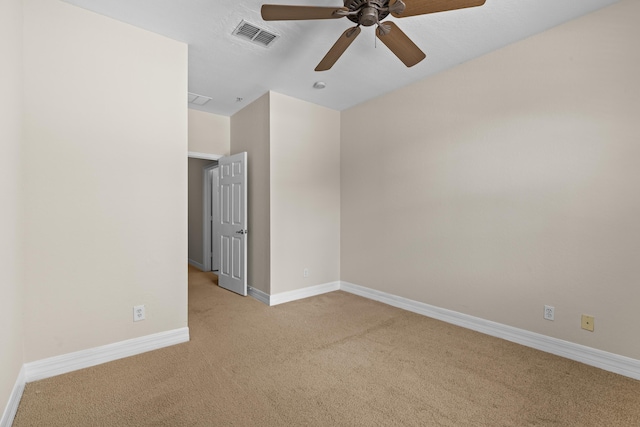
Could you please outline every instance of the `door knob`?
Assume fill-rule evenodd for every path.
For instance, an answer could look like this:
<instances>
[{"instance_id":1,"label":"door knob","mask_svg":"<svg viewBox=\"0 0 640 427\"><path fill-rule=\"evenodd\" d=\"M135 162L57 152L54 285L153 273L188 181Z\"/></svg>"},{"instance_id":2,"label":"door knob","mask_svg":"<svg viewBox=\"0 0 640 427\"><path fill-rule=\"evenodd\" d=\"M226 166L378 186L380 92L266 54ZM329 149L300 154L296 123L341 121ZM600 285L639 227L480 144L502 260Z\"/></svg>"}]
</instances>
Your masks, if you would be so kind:
<instances>
[{"instance_id":1,"label":"door knob","mask_svg":"<svg viewBox=\"0 0 640 427\"><path fill-rule=\"evenodd\" d=\"M247 230L238 230L240 231L236 231L236 234L247 234Z\"/></svg>"}]
</instances>

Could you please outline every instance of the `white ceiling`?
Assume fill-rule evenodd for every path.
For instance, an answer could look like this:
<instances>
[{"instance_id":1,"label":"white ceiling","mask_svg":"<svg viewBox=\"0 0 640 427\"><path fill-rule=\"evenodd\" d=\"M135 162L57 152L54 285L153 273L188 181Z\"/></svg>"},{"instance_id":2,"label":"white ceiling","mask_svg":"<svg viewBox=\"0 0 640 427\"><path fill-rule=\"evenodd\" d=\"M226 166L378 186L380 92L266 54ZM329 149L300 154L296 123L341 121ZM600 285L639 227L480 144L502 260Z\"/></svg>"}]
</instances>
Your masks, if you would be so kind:
<instances>
[{"instance_id":1,"label":"white ceiling","mask_svg":"<svg viewBox=\"0 0 640 427\"><path fill-rule=\"evenodd\" d=\"M348 19L313 21L263 21L260 15L261 5L265 3L296 5L342 6L339 0L66 0L70 3L188 44L189 48L189 91L213 98L203 107L191 107L228 117L270 90L338 110L342 110L424 78L577 17L614 3L619 0L488 0L484 6L434 14L397 19L389 16L427 55L426 59L412 68L407 68L380 42L375 43L374 26L365 29L330 71L315 72L314 68L343 32L353 25ZM231 34L242 19L281 36L269 49L235 37ZM322 90L312 88L315 81L326 81L326 88Z\"/></svg>"}]
</instances>

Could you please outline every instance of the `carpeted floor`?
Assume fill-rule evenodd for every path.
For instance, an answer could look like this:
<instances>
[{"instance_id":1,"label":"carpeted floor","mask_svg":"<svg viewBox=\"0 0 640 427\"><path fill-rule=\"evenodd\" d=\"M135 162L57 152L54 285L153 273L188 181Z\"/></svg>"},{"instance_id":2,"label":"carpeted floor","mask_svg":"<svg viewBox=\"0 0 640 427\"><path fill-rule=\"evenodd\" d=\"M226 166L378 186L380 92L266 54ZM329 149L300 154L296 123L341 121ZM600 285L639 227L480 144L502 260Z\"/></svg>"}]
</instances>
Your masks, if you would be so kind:
<instances>
[{"instance_id":1,"label":"carpeted floor","mask_svg":"<svg viewBox=\"0 0 640 427\"><path fill-rule=\"evenodd\" d=\"M189 268L189 310L190 342L44 380L27 385L13 426L395 426L640 426L640 382L339 291L270 308L249 297L243 298L215 286L215 276Z\"/></svg>"}]
</instances>

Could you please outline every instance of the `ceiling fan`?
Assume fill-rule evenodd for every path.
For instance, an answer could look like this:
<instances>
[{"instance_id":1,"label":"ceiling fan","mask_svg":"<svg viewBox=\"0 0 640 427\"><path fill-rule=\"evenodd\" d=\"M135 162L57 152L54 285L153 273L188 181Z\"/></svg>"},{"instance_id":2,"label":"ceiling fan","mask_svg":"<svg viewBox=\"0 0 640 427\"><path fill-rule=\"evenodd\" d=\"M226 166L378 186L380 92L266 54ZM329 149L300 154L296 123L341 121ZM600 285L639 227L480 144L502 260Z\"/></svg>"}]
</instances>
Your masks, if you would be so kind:
<instances>
[{"instance_id":1,"label":"ceiling fan","mask_svg":"<svg viewBox=\"0 0 640 427\"><path fill-rule=\"evenodd\" d=\"M484 5L486 0L344 0L344 7L327 7L276 5L267 4L263 5L261 10L262 18L267 21L294 20L336 19L346 17L357 25L346 30L328 52L315 69L315 71L325 71L330 69L360 33L360 27L377 25L376 35L407 67L411 67L423 60L426 56L394 22L380 22L390 14L397 18L401 18Z\"/></svg>"}]
</instances>

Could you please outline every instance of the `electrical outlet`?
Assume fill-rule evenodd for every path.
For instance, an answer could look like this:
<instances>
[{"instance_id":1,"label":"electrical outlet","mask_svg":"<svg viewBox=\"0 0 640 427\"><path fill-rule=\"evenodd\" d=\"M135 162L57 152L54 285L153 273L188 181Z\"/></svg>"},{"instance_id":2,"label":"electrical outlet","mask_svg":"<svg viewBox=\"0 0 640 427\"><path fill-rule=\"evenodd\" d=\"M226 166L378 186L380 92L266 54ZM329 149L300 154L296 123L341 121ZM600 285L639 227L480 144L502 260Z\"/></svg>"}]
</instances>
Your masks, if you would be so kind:
<instances>
[{"instance_id":1,"label":"electrical outlet","mask_svg":"<svg viewBox=\"0 0 640 427\"><path fill-rule=\"evenodd\" d=\"M133 321L135 322L143 320L145 320L145 306L143 305L133 306Z\"/></svg>"},{"instance_id":2,"label":"electrical outlet","mask_svg":"<svg viewBox=\"0 0 640 427\"><path fill-rule=\"evenodd\" d=\"M544 319L550 320L553 321L554 319L554 313L555 309L553 306L545 305L544 308Z\"/></svg>"},{"instance_id":3,"label":"electrical outlet","mask_svg":"<svg viewBox=\"0 0 640 427\"><path fill-rule=\"evenodd\" d=\"M583 313L581 320L581 325L582 329L593 332L594 330L594 318L593 316L585 315Z\"/></svg>"},{"instance_id":4,"label":"electrical outlet","mask_svg":"<svg viewBox=\"0 0 640 427\"><path fill-rule=\"evenodd\" d=\"M303 276L304 278L308 278L310 274L309 270L308 268L304 268L303 271Z\"/></svg>"}]
</instances>

